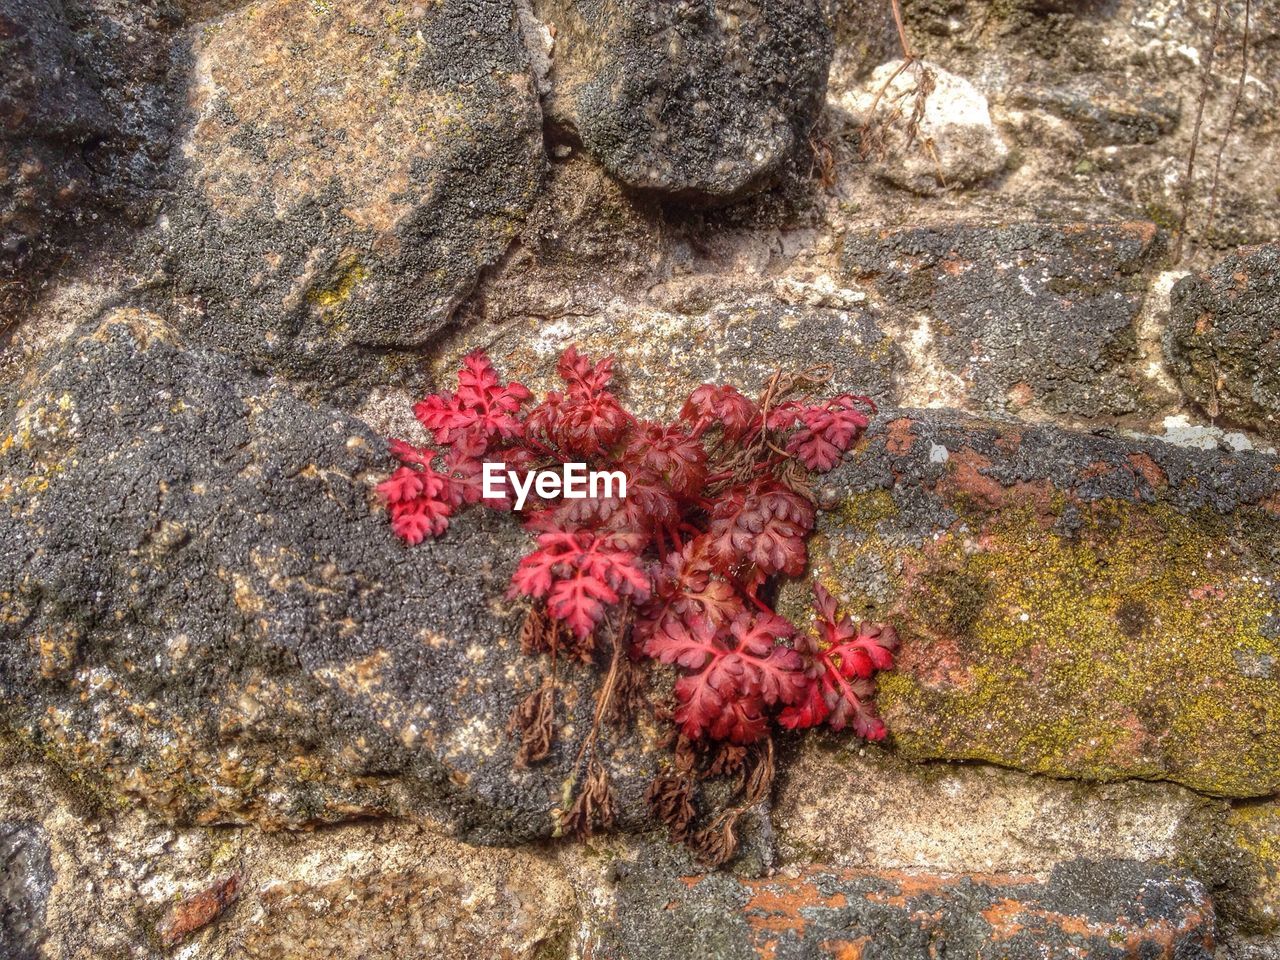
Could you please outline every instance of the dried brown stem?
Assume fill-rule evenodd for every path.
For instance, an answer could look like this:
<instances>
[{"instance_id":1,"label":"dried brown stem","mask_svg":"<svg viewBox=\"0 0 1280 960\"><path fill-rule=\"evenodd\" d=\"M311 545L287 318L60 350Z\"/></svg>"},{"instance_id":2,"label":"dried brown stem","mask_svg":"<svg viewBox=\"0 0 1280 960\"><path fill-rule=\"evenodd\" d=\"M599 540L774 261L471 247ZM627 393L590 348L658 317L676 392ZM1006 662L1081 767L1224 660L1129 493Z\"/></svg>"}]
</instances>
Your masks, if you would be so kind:
<instances>
[{"instance_id":1,"label":"dried brown stem","mask_svg":"<svg viewBox=\"0 0 1280 960\"><path fill-rule=\"evenodd\" d=\"M1231 137L1247 80L1249 57L1251 0L1245 0L1241 61L1241 69L1228 118L1227 125L1217 150L1210 196L1210 207L1204 230L1204 239L1209 240L1217 209L1222 162L1226 146Z\"/></svg>"},{"instance_id":2,"label":"dried brown stem","mask_svg":"<svg viewBox=\"0 0 1280 960\"><path fill-rule=\"evenodd\" d=\"M1181 261L1188 222L1196 156L1200 138L1204 109L1212 79L1212 68L1219 39L1223 0L1215 0L1209 47L1205 55L1202 76L1201 92L1198 98L1187 162L1180 193L1181 206L1175 247L1172 256L1172 261L1175 265Z\"/></svg>"},{"instance_id":3,"label":"dried brown stem","mask_svg":"<svg viewBox=\"0 0 1280 960\"><path fill-rule=\"evenodd\" d=\"M544 677L541 685L524 699L513 714L509 726L509 732L520 735L520 742L515 761L516 767L523 768L546 758L550 751L554 737L554 717L555 699L554 666L553 672Z\"/></svg>"},{"instance_id":4,"label":"dried brown stem","mask_svg":"<svg viewBox=\"0 0 1280 960\"><path fill-rule=\"evenodd\" d=\"M568 810L561 814L559 825L561 832L571 832L580 837L589 837L596 827L607 830L613 825L612 799L607 771L596 755L594 749L602 723L609 710L618 686L623 652L622 639L629 631L633 615L631 603L627 600L610 635L612 647L610 667L598 695L592 726L582 744L573 765L573 774L567 790L572 794L577 774L585 758L587 762L587 776Z\"/></svg>"}]
</instances>

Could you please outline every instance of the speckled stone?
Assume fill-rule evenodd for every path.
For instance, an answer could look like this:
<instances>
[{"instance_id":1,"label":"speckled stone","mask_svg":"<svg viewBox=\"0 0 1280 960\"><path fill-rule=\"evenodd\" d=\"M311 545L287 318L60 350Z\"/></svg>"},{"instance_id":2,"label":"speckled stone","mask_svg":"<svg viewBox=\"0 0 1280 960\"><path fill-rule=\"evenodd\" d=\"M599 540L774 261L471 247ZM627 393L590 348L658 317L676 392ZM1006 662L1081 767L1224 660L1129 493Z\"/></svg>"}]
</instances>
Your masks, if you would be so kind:
<instances>
[{"instance_id":1,"label":"speckled stone","mask_svg":"<svg viewBox=\"0 0 1280 960\"><path fill-rule=\"evenodd\" d=\"M515 743L506 728L515 705L539 684L545 665L521 654L516 637L523 611L505 592L526 535L508 517L477 510L457 518L444 537L411 549L394 538L371 487L391 468L384 442L362 423L333 409L303 404L276 380L256 379L223 354L185 347L155 316L122 309L69 341L30 373L19 402L0 422L0 719L106 805L143 803L172 821L297 827L371 816L421 812L470 840L509 842L549 835L594 709L599 667L560 664L556 745L546 762L514 770ZM644 820L644 793L663 752L649 748L660 733L643 714L628 734L605 727L599 750L611 773L621 827Z\"/></svg>"},{"instance_id":2,"label":"speckled stone","mask_svg":"<svg viewBox=\"0 0 1280 960\"><path fill-rule=\"evenodd\" d=\"M770 184L803 144L821 108L832 51L831 33L818 0L748 0L723 9L708 0L673 2L666 0L553 0L539 5L541 15L556 26L550 116L572 132L611 174L630 188L664 199L698 203L723 203Z\"/></svg>"},{"instance_id":3,"label":"speckled stone","mask_svg":"<svg viewBox=\"0 0 1280 960\"><path fill-rule=\"evenodd\" d=\"M893 746L907 757L982 760L1044 774L1097 780L1166 779L1221 797L1267 796L1280 789L1280 677L1258 667L1280 652L1267 626L1280 610L1280 457L1185 448L1150 440L1101 437L1042 426L984 421L936 410L882 413L864 446L824 479L825 494L841 505L820 517L810 554L814 569L854 615L893 622L903 639L897 670L879 677L883 710Z\"/></svg>"},{"instance_id":4,"label":"speckled stone","mask_svg":"<svg viewBox=\"0 0 1280 960\"><path fill-rule=\"evenodd\" d=\"M301 0L260 0L193 29L191 117L178 144L180 188L156 242L170 278L156 285L152 305L200 341L245 355L264 369L320 383L329 394L356 380L396 381L415 374L414 351L445 327L483 268L496 262L515 235L541 184L544 158L541 119L533 71L510 0L450 0L425 6L364 1L324 4Z\"/></svg>"},{"instance_id":5,"label":"speckled stone","mask_svg":"<svg viewBox=\"0 0 1280 960\"><path fill-rule=\"evenodd\" d=\"M888 318L908 330L923 322L924 338L940 364L959 384L962 402L979 409L1014 413L1040 410L1054 414L1088 417L1131 413L1144 408L1143 386L1134 374L1137 356L1136 324L1146 295L1145 272L1154 269L1165 240L1152 223L1025 224L994 226L973 224L852 234L845 239L842 263L847 279L868 286Z\"/></svg>"},{"instance_id":6,"label":"speckled stone","mask_svg":"<svg viewBox=\"0 0 1280 960\"><path fill-rule=\"evenodd\" d=\"M1271 244L1241 250L1214 266L1211 270L1184 278L1173 288L1165 349L1169 365L1186 394L1212 417L1257 430L1268 437L1280 438L1280 245Z\"/></svg>"},{"instance_id":7,"label":"speckled stone","mask_svg":"<svg viewBox=\"0 0 1280 960\"><path fill-rule=\"evenodd\" d=\"M1046 880L1011 874L936 874L908 871L842 871L813 867L797 874L745 882L723 874L680 876L648 861L620 864L615 913L606 927L598 956L612 960L654 960L675 956L696 956L716 960L816 960L833 956L874 960L913 960L941 954L978 960L1042 960L1086 956L1094 960L1117 960L1137 956L1208 960L1215 955L1214 912L1203 885L1166 869L1129 861L1079 861L1057 867Z\"/></svg>"}]
</instances>

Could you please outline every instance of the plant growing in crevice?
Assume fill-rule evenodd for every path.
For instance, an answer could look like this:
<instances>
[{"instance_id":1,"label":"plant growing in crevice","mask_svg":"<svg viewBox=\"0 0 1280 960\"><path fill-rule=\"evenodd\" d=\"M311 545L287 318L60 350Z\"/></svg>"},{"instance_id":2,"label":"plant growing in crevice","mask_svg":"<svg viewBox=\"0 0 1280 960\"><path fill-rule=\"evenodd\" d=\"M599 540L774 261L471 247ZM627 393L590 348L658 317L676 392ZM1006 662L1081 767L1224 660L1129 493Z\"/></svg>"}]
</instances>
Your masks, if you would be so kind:
<instances>
[{"instance_id":1,"label":"plant growing in crevice","mask_svg":"<svg viewBox=\"0 0 1280 960\"><path fill-rule=\"evenodd\" d=\"M771 731L825 725L879 740L886 731L874 708L874 673L892 666L897 639L892 628L840 618L831 594L815 583L816 630L800 629L770 604L777 579L802 575L807 565L806 539L816 521L811 476L832 469L866 429L873 401L850 393L822 399L809 394L826 380L815 371L775 374L757 400L728 385L701 385L669 424L638 418L624 408L612 390L612 358L594 363L570 346L557 363L564 387L538 400L520 383L503 383L483 352L466 356L456 390L428 396L413 408L434 445L390 441L400 465L379 487L395 533L410 545L444 533L456 512L476 504L507 511L527 494L522 522L535 541L514 572L509 593L530 602L519 640L526 655L545 655L550 669L511 717L518 766L540 762L553 750L557 665L564 659L603 663L592 726L580 744L561 809L561 829L583 835L611 826L614 815L607 770L597 751L601 725L625 723L642 698L641 661L652 660L675 667L672 764L649 788L650 808L676 839L688 843L714 864L733 856L737 817L768 795L774 766ZM575 498L529 487L531 473L579 463L626 480ZM738 776L740 801L702 829L694 829L695 785L702 776ZM503 486L485 496L485 463L500 465L502 475L525 479L518 498Z\"/></svg>"}]
</instances>

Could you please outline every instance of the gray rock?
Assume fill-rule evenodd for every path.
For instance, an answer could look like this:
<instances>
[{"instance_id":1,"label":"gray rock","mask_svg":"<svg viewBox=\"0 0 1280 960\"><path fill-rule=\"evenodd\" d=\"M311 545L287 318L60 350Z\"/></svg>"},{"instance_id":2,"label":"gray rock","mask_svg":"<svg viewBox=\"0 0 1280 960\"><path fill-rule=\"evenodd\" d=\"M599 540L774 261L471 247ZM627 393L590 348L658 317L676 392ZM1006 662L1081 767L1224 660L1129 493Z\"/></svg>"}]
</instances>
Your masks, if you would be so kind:
<instances>
[{"instance_id":1,"label":"gray rock","mask_svg":"<svg viewBox=\"0 0 1280 960\"><path fill-rule=\"evenodd\" d=\"M1204 273L1183 278L1172 290L1169 324L1165 345L1166 359L1185 393L1211 416L1253 429L1269 437L1280 439L1280 246L1273 244L1241 250Z\"/></svg>"},{"instance_id":2,"label":"gray rock","mask_svg":"<svg viewBox=\"0 0 1280 960\"><path fill-rule=\"evenodd\" d=\"M847 278L868 284L882 301L886 318L908 327L924 314L928 337L941 365L960 381L967 404L986 410L1014 411L1037 406L1051 413L1090 416L1126 414L1143 408L1142 386L1136 374L1136 324L1145 296L1144 271L1152 268L1163 249L1163 236L1151 223L1021 225L1007 227L966 225L847 236L842 262Z\"/></svg>"},{"instance_id":3,"label":"gray rock","mask_svg":"<svg viewBox=\"0 0 1280 960\"><path fill-rule=\"evenodd\" d=\"M663 865L644 861L620 865L614 917L605 923L599 956L608 960L656 960L673 956L696 956L713 960L756 960L761 956L809 960L841 955L879 960L913 960L937 954L981 960L1037 960L1083 956L1098 960L1143 956L1174 956L1188 960L1208 960L1213 956L1214 912L1206 891L1198 882L1159 866L1121 860L1077 861L1058 866L1044 882L1020 875L846 871L812 868L795 875L745 882L721 873L684 878Z\"/></svg>"},{"instance_id":4,"label":"gray rock","mask_svg":"<svg viewBox=\"0 0 1280 960\"><path fill-rule=\"evenodd\" d=\"M152 218L168 152L177 99L169 91L176 68L169 47L178 19L171 8L155 0L133 3L111 0L0 0L0 203L0 332L39 285L39 280L64 259L64 249L92 238L102 241L116 221L131 229Z\"/></svg>"},{"instance_id":5,"label":"gray rock","mask_svg":"<svg viewBox=\"0 0 1280 960\"><path fill-rule=\"evenodd\" d=\"M394 540L370 487L391 467L384 445L361 421L301 402L274 381L255 380L219 353L186 350L154 316L123 310L50 355L24 386L20 405L0 426L0 704L0 720L106 802L142 802L172 821L295 826L418 811L471 840L504 842L548 835L593 713L599 666L559 665L558 736L550 758L525 770L512 769L516 744L505 730L513 708L538 685L545 665L521 654L515 638L522 611L503 597L525 535L509 517L473 511L457 519L443 538L411 549ZM663 753L648 749L661 732L643 715L626 734L605 726L599 755L610 767L621 827L644 820L644 792Z\"/></svg>"},{"instance_id":6,"label":"gray rock","mask_svg":"<svg viewBox=\"0 0 1280 960\"><path fill-rule=\"evenodd\" d=\"M838 101L867 129L863 146L869 153L876 176L903 189L922 195L934 195L987 180L1003 170L1010 151L992 122L987 99L971 82L922 59L906 64L900 58L880 65L859 92Z\"/></svg>"},{"instance_id":7,"label":"gray rock","mask_svg":"<svg viewBox=\"0 0 1280 960\"><path fill-rule=\"evenodd\" d=\"M3 821L0 825L0 955L7 960L38 960L44 936L44 919L46 904L53 881L47 838L39 827L29 823Z\"/></svg>"},{"instance_id":8,"label":"gray rock","mask_svg":"<svg viewBox=\"0 0 1280 960\"><path fill-rule=\"evenodd\" d=\"M831 34L818 0L747 0L725 10L709 0L550 0L539 7L540 16L556 25L551 115L560 123L573 129L586 147L610 173L629 187L668 199L706 203L731 201L772 181L805 138L822 105L832 48Z\"/></svg>"},{"instance_id":9,"label":"gray rock","mask_svg":"<svg viewBox=\"0 0 1280 960\"><path fill-rule=\"evenodd\" d=\"M752 397L762 391L778 368L791 373L806 371L829 378L814 390L826 394L846 392L871 396L877 403L894 403L902 353L878 325L872 311L863 309L835 309L783 303L761 295L736 302L716 302L704 311L683 313L623 308L569 321L541 321L535 317L508 325L497 338L486 327L468 331L433 364L438 383L456 374L464 354L481 345L507 377L523 380L534 390L561 389L554 365L563 350L573 344L590 356L614 355L620 390L630 408L649 418L675 417L690 392L703 382L734 384Z\"/></svg>"},{"instance_id":10,"label":"gray rock","mask_svg":"<svg viewBox=\"0 0 1280 960\"><path fill-rule=\"evenodd\" d=\"M387 6L373 0L321 5L306 0L261 0L198 28L193 34L192 120L180 143L182 187L169 214L159 250L174 281L160 286L151 307L167 310L170 295L182 298L173 320L200 341L249 357L264 369L317 382L327 393L365 377L385 384L413 376L412 354L445 327L483 268L497 261L515 235L541 181L543 162L541 117L532 69L511 2L504 0L446 0L440 4Z\"/></svg>"},{"instance_id":11,"label":"gray rock","mask_svg":"<svg viewBox=\"0 0 1280 960\"><path fill-rule=\"evenodd\" d=\"M1181 117L1180 102L1173 96L1124 96L1123 92L1095 89L1031 86L1015 93L1010 99L1013 106L1043 110L1069 121L1079 130L1085 145L1090 148L1111 145L1151 144L1175 130Z\"/></svg>"}]
</instances>

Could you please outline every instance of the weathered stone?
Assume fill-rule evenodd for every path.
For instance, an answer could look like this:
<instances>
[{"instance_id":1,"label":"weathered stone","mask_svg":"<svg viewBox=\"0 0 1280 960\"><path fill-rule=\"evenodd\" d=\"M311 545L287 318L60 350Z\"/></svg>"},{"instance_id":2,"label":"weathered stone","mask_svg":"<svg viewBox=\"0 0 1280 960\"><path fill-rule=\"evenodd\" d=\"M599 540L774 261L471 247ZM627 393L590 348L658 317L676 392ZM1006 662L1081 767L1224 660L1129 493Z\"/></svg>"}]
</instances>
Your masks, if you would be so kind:
<instances>
[{"instance_id":1,"label":"weathered stone","mask_svg":"<svg viewBox=\"0 0 1280 960\"><path fill-rule=\"evenodd\" d=\"M550 758L528 769L513 770L515 744L505 730L515 705L540 684L543 666L518 651L520 608L503 597L524 536L510 518L476 510L456 519L445 537L410 550L392 537L371 487L390 468L384 444L360 421L300 402L275 380L254 380L223 355L185 350L153 316L123 310L51 354L30 376L0 433L0 699L5 723L105 800L141 801L174 821L295 826L422 809L472 840L503 841L549 835L592 717L598 666L559 665L559 732ZM644 791L662 754L647 749L659 732L641 716L632 732L601 731L600 755L610 766L619 822L625 828L644 819Z\"/></svg>"},{"instance_id":2,"label":"weathered stone","mask_svg":"<svg viewBox=\"0 0 1280 960\"><path fill-rule=\"evenodd\" d=\"M1050 775L1099 780L1166 779L1221 796L1264 796L1280 790L1280 678L1250 665L1280 653L1279 641L1264 627L1280 608L1280 459L1256 453L1229 453L1067 433L1052 427L989 423L936 412L890 412L873 423L868 444L823 480L842 508L821 517L811 556L817 571L853 614L892 621L904 638L898 669L880 679L883 710L895 747L909 758L979 759Z\"/></svg>"},{"instance_id":3,"label":"weathered stone","mask_svg":"<svg viewBox=\"0 0 1280 960\"><path fill-rule=\"evenodd\" d=\"M436 382L450 382L466 352L481 345L507 377L521 380L537 391L562 388L554 367L562 351L572 344L591 356L615 355L620 387L631 409L651 417L674 417L691 391L703 382L732 383L751 396L763 390L777 369L830 376L818 389L825 393L849 392L868 395L881 404L895 402L901 353L878 326L872 312L784 304L770 298L756 297L737 303L719 303L703 312L689 314L619 307L593 316L548 321L532 318L506 326L498 338L484 328L468 331L433 364Z\"/></svg>"},{"instance_id":4,"label":"weathered stone","mask_svg":"<svg viewBox=\"0 0 1280 960\"><path fill-rule=\"evenodd\" d=\"M874 174L890 183L917 194L932 195L989 179L1004 169L1010 151L991 120L987 99L969 81L921 59L905 65L901 59L880 65L859 92L836 101L867 128L865 147L871 157Z\"/></svg>"},{"instance_id":5,"label":"weathered stone","mask_svg":"<svg viewBox=\"0 0 1280 960\"><path fill-rule=\"evenodd\" d=\"M1094 147L1118 144L1149 144L1175 130L1181 115L1180 105L1175 97L1126 96L1127 91L1092 90L1088 91L1066 88L1030 86L1019 91L1011 98L1013 105L1044 110L1071 122L1079 130L1085 146Z\"/></svg>"},{"instance_id":6,"label":"weathered stone","mask_svg":"<svg viewBox=\"0 0 1280 960\"><path fill-rule=\"evenodd\" d=\"M810 733L783 755L773 809L779 857L783 864L866 869L922 869L937 872L1013 872L1041 874L1072 859L1158 861L1184 867L1195 865L1197 879L1216 885L1226 872L1218 863L1229 858L1229 851L1203 849L1202 838L1212 836L1226 822L1231 806L1173 784L1131 782L1099 784L1037 776L984 764L913 763L877 746L838 734ZM840 810L858 810L857 817L832 815Z\"/></svg>"},{"instance_id":7,"label":"weathered stone","mask_svg":"<svg viewBox=\"0 0 1280 960\"><path fill-rule=\"evenodd\" d=\"M163 947L171 947L185 940L214 922L239 897L241 882L239 875L230 874L187 896L170 908L156 926L156 931Z\"/></svg>"},{"instance_id":8,"label":"weathered stone","mask_svg":"<svg viewBox=\"0 0 1280 960\"><path fill-rule=\"evenodd\" d=\"M832 48L830 31L817 0L746 0L726 10L707 0L672 3L665 0L546 0L538 5L540 16L556 28L549 113L554 121L573 130L587 149L613 175L629 187L668 199L705 203L729 201L770 183L805 139L822 105Z\"/></svg>"},{"instance_id":9,"label":"weathered stone","mask_svg":"<svg viewBox=\"0 0 1280 960\"><path fill-rule=\"evenodd\" d=\"M1163 237L1151 223L1119 224L1023 224L1005 227L975 225L851 235L846 239L842 265L850 279L866 283L883 303L887 317L905 325L922 314L927 325L926 337L946 371L955 377L960 401L983 409L1017 411L1040 408L1052 413L1087 416L1130 413L1143 406L1141 384L1133 369L1137 360L1136 325L1146 292L1142 275L1163 251Z\"/></svg>"},{"instance_id":10,"label":"weathered stone","mask_svg":"<svg viewBox=\"0 0 1280 960\"><path fill-rule=\"evenodd\" d=\"M841 957L910 960L941 954L983 960L1039 960L1086 956L1094 960L1144 956L1210 960L1215 950L1214 913L1205 889L1198 882L1163 868L1122 861L1079 861L1057 867L1044 882L1028 875L842 871L816 867L794 874L747 882L721 874L682 877L645 863L621 865L614 920L606 926L598 956L612 960L646 960L686 955L728 960Z\"/></svg>"},{"instance_id":11,"label":"weathered stone","mask_svg":"<svg viewBox=\"0 0 1280 960\"><path fill-rule=\"evenodd\" d=\"M103 238L108 218L135 227L152 217L174 118L174 98L167 91L174 66L168 48L177 19L170 7L152 0L129 4L114 0L0 0L0 333L17 317L43 277L66 257L63 251L74 239Z\"/></svg>"},{"instance_id":12,"label":"weathered stone","mask_svg":"<svg viewBox=\"0 0 1280 960\"><path fill-rule=\"evenodd\" d=\"M834 50L830 72L830 81L834 84L838 79L861 80L875 68L901 51L894 21L892 5L864 3L860 0L824 0L824 7L833 32Z\"/></svg>"},{"instance_id":13,"label":"weathered stone","mask_svg":"<svg viewBox=\"0 0 1280 960\"><path fill-rule=\"evenodd\" d=\"M35 824L19 822L0 822L0 955L9 960L38 960L44 938L44 922L45 906L53 880L49 859L48 843L43 831Z\"/></svg>"},{"instance_id":14,"label":"weathered stone","mask_svg":"<svg viewBox=\"0 0 1280 960\"><path fill-rule=\"evenodd\" d=\"M507 0L449 0L434 5L388 5L372 0L335 4L293 0L261 0L196 29L194 36L193 122L181 141L184 185L163 233L165 259L176 283L158 287L157 307L176 289L183 299L176 321L200 340L249 357L265 368L322 382L328 390L370 375L382 383L413 375L403 357L442 330L483 269L500 258L535 196L543 165L541 119L532 71L513 7Z\"/></svg>"},{"instance_id":15,"label":"weathered stone","mask_svg":"<svg viewBox=\"0 0 1280 960\"><path fill-rule=\"evenodd\" d=\"M1166 358L1186 394L1212 416L1254 429L1271 437L1280 438L1280 308L1280 244L1243 249L1206 272L1185 278L1173 288L1166 346Z\"/></svg>"},{"instance_id":16,"label":"weathered stone","mask_svg":"<svg viewBox=\"0 0 1280 960\"><path fill-rule=\"evenodd\" d=\"M254 960L304 956L311 960L431 960L437 956L511 958L515 960L544 960L565 956L575 921L574 894L556 867L533 851L481 851L423 836L413 837L384 827L375 831L356 858L325 857L315 866L302 862L275 876L252 894L251 904L261 912L241 927L242 956Z\"/></svg>"},{"instance_id":17,"label":"weathered stone","mask_svg":"<svg viewBox=\"0 0 1280 960\"><path fill-rule=\"evenodd\" d=\"M1233 809L1227 825L1227 833L1243 860L1236 882L1235 896L1225 899L1226 911L1237 926L1249 934L1275 935L1280 929L1280 802L1272 801L1239 806Z\"/></svg>"},{"instance_id":18,"label":"weathered stone","mask_svg":"<svg viewBox=\"0 0 1280 960\"><path fill-rule=\"evenodd\" d=\"M29 879L19 893L41 892L41 953L16 952L0 932L0 955L6 960L111 960L168 956L298 960L430 960L440 957L519 960L559 960L578 923L576 898L562 866L541 849L472 847L407 821L362 821L302 832L199 827L175 828L160 824L144 810L122 810L100 817L57 772L0 742L0 819L36 832L49 849L41 864L44 880ZM170 952L158 949L162 918L196 891L215 891L231 869L240 874L239 901Z\"/></svg>"}]
</instances>

